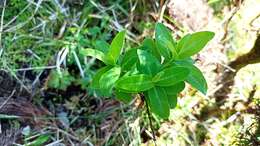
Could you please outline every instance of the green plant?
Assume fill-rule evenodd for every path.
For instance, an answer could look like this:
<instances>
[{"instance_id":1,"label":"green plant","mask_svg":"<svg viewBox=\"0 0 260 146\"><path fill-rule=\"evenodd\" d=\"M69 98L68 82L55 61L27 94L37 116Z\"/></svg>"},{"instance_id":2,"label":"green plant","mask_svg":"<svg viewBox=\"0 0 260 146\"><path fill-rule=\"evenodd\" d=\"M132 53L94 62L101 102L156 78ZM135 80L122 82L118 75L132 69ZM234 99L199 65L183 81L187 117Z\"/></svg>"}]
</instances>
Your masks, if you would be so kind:
<instances>
[{"instance_id":1,"label":"green plant","mask_svg":"<svg viewBox=\"0 0 260 146\"><path fill-rule=\"evenodd\" d=\"M126 31L122 31L117 34L110 45L104 45L103 51L91 49L84 49L80 50L80 53L86 56L92 56L102 61L106 66L99 69L93 78L90 88L103 95L108 96L113 94L113 90L118 100L125 102L131 101L134 94L141 94L143 95L151 111L162 119L167 119L169 116L170 110L176 106L178 93L184 89L186 81L201 92L206 94L207 88L207 83L201 72L193 63L193 61L190 57L200 51L214 36L214 32L204 31L186 35L177 42L173 38L170 31L161 23L157 23L155 27L155 39L146 38L140 46L131 49L123 54L122 53Z\"/></svg>"},{"instance_id":2,"label":"green plant","mask_svg":"<svg viewBox=\"0 0 260 146\"><path fill-rule=\"evenodd\" d=\"M66 70L65 70L60 73L58 71L54 70L51 71L51 72L47 83L48 87L57 89L65 91L69 85L73 84L72 83L75 79L74 77L70 75L70 73Z\"/></svg>"}]
</instances>

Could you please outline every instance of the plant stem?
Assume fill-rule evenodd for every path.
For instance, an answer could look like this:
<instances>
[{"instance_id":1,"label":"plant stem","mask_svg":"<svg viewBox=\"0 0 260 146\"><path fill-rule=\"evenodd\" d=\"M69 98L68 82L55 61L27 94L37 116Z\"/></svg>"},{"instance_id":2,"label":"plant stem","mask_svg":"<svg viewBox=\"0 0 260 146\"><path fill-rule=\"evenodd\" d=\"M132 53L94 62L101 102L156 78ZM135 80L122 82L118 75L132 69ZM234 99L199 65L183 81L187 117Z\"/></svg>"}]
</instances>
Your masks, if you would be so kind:
<instances>
[{"instance_id":1,"label":"plant stem","mask_svg":"<svg viewBox=\"0 0 260 146\"><path fill-rule=\"evenodd\" d=\"M151 114L149 110L148 103L144 96L145 95L141 95L141 96L145 101L147 111L149 122L150 127L152 132L153 140L153 141L155 145L156 146L157 146L156 142L155 131L153 128Z\"/></svg>"}]
</instances>

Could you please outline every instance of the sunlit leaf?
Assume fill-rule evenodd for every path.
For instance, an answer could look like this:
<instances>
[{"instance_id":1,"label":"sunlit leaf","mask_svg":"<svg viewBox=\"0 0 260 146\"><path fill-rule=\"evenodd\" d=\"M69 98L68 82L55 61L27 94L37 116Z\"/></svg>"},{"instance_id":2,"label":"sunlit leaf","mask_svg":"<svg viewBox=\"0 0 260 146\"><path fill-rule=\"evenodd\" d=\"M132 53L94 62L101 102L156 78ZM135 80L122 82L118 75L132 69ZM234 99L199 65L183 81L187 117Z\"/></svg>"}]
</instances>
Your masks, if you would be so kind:
<instances>
[{"instance_id":1,"label":"sunlit leaf","mask_svg":"<svg viewBox=\"0 0 260 146\"><path fill-rule=\"evenodd\" d=\"M170 30L161 23L157 23L155 27L155 36L156 44L161 55L165 57L165 59L169 60L171 57L172 55L174 59L175 58L177 57L177 53L175 49L176 48L175 45L176 45L175 42L172 37Z\"/></svg>"},{"instance_id":2,"label":"sunlit leaf","mask_svg":"<svg viewBox=\"0 0 260 146\"><path fill-rule=\"evenodd\" d=\"M139 74L139 75L126 76L119 79L116 84L116 88L120 90L120 89L135 93L145 91L153 87L154 86L152 80L152 78L148 75L143 74Z\"/></svg>"},{"instance_id":3,"label":"sunlit leaf","mask_svg":"<svg viewBox=\"0 0 260 146\"><path fill-rule=\"evenodd\" d=\"M145 38L144 40L141 48L149 52L159 60L160 63L161 60L161 56L159 52L153 39L149 38Z\"/></svg>"},{"instance_id":4,"label":"sunlit leaf","mask_svg":"<svg viewBox=\"0 0 260 146\"><path fill-rule=\"evenodd\" d=\"M188 76L187 81L190 84L195 88L199 90L201 92L206 95L207 91L207 84L206 80L203 75L201 71L195 66L191 66L193 67L190 67L191 74Z\"/></svg>"},{"instance_id":5,"label":"sunlit leaf","mask_svg":"<svg viewBox=\"0 0 260 146\"><path fill-rule=\"evenodd\" d=\"M106 64L110 64L106 59L105 54L102 52L98 50L90 49L81 49L80 51L80 55L81 54L85 56L90 56L96 58L101 61L105 63Z\"/></svg>"},{"instance_id":6,"label":"sunlit leaf","mask_svg":"<svg viewBox=\"0 0 260 146\"><path fill-rule=\"evenodd\" d=\"M153 79L153 80L157 86L171 86L181 81L184 81L188 76L190 72L186 67L171 67L167 68L163 70L157 74L156 75Z\"/></svg>"},{"instance_id":7,"label":"sunlit leaf","mask_svg":"<svg viewBox=\"0 0 260 146\"><path fill-rule=\"evenodd\" d=\"M189 76L187 77L186 81L195 88L197 89L204 94L208 93L207 92L207 84L206 80L203 75L201 71L194 65L192 63L186 62L175 62L176 67L177 66L180 66L189 68L190 72Z\"/></svg>"},{"instance_id":8,"label":"sunlit leaf","mask_svg":"<svg viewBox=\"0 0 260 146\"><path fill-rule=\"evenodd\" d=\"M137 53L137 49L134 48L130 50L125 53L122 60L121 64L122 70L127 71L129 70L137 63L138 59Z\"/></svg>"},{"instance_id":9,"label":"sunlit leaf","mask_svg":"<svg viewBox=\"0 0 260 146\"><path fill-rule=\"evenodd\" d=\"M103 90L104 94L110 96L108 95L112 94L112 90L116 81L117 81L119 77L121 72L121 68L119 67L114 67L112 68L101 75L99 82L101 90Z\"/></svg>"},{"instance_id":10,"label":"sunlit leaf","mask_svg":"<svg viewBox=\"0 0 260 146\"><path fill-rule=\"evenodd\" d=\"M118 33L112 41L111 46L110 44L110 48L107 54L106 55L107 60L111 63L114 64L116 64L119 57L121 53L122 47L123 49L124 42L126 31L122 31Z\"/></svg>"},{"instance_id":11,"label":"sunlit leaf","mask_svg":"<svg viewBox=\"0 0 260 146\"><path fill-rule=\"evenodd\" d=\"M213 32L205 31L201 31L203 32L198 32L191 34L189 34L183 37L179 42L177 46L178 54L178 59L184 59L193 55L197 53L201 50L202 50L205 45L214 37L214 33Z\"/></svg>"},{"instance_id":12,"label":"sunlit leaf","mask_svg":"<svg viewBox=\"0 0 260 146\"><path fill-rule=\"evenodd\" d=\"M139 62L137 68L138 66L138 70L142 73L150 75L154 75L159 71L161 66L159 61L158 61L156 57L155 57L151 54L144 50L137 49L139 50L137 50L138 62Z\"/></svg>"},{"instance_id":13,"label":"sunlit leaf","mask_svg":"<svg viewBox=\"0 0 260 146\"><path fill-rule=\"evenodd\" d=\"M109 66L105 66L107 67L100 68L96 73L93 78L91 83L90 88L95 90L95 91L100 93L101 91L100 82L99 82L102 75L113 67Z\"/></svg>"},{"instance_id":14,"label":"sunlit leaf","mask_svg":"<svg viewBox=\"0 0 260 146\"><path fill-rule=\"evenodd\" d=\"M167 119L169 117L170 109L167 97L167 95L163 88L159 87L155 87L148 90L148 104L152 112L157 115L161 118L163 119Z\"/></svg>"},{"instance_id":15,"label":"sunlit leaf","mask_svg":"<svg viewBox=\"0 0 260 146\"><path fill-rule=\"evenodd\" d=\"M187 34L178 41L176 49L176 50L178 54L188 40L190 39L191 35L192 34Z\"/></svg>"}]
</instances>

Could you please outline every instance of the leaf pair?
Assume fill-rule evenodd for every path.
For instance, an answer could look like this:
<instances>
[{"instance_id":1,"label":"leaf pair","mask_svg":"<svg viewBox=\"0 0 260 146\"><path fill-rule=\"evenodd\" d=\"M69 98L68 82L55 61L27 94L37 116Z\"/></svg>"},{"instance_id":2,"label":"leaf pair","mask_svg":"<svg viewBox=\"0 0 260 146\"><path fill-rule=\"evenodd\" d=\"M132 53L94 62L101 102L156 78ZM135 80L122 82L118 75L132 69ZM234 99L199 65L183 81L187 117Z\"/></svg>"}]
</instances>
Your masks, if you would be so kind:
<instances>
[{"instance_id":1,"label":"leaf pair","mask_svg":"<svg viewBox=\"0 0 260 146\"><path fill-rule=\"evenodd\" d=\"M119 56L120 56L122 48L123 48L125 37L125 31L120 31L112 41L107 52L103 52L98 50L90 49L81 49L80 52L82 55L89 56L96 58L101 61L105 63L107 65L113 65L113 66L117 64ZM106 45L104 45L104 47L109 47Z\"/></svg>"},{"instance_id":2,"label":"leaf pair","mask_svg":"<svg viewBox=\"0 0 260 146\"><path fill-rule=\"evenodd\" d=\"M194 65L190 62L186 60L187 61L177 61L173 63L174 66L185 67L189 69L190 73L186 80L188 83L198 90L204 94L206 94L207 90L207 84L206 80L203 75L201 71Z\"/></svg>"},{"instance_id":3,"label":"leaf pair","mask_svg":"<svg viewBox=\"0 0 260 146\"><path fill-rule=\"evenodd\" d=\"M183 81L186 80L190 73L188 69L184 67L171 67L163 70L154 76L153 81L155 85L155 86L149 90L148 91L148 95L147 99L150 101L148 103L151 109L155 114L164 119L168 119L170 111L171 108L175 108L177 104L177 95L184 89L185 85Z\"/></svg>"},{"instance_id":4,"label":"leaf pair","mask_svg":"<svg viewBox=\"0 0 260 146\"><path fill-rule=\"evenodd\" d=\"M178 60L178 66L181 66L186 67L190 70L190 74L187 79L186 81L204 94L206 94L207 89L207 85L206 81L201 72L198 68L191 63L186 62L189 58L189 57L197 53L204 48L207 43L214 37L214 33L209 31L205 31L197 32L190 34L185 35L176 45L176 42L172 39L170 31L163 24L159 23L156 26L156 42L159 42L159 46L160 46L160 44L165 47L158 47L159 50L165 53L160 53L166 58L168 58L169 54L167 55L163 55L170 51L171 49L172 55L172 60Z\"/></svg>"},{"instance_id":5,"label":"leaf pair","mask_svg":"<svg viewBox=\"0 0 260 146\"><path fill-rule=\"evenodd\" d=\"M203 49L206 44L214 37L214 33L209 31L203 31L185 35L177 44L176 42L172 37L170 30L160 23L157 23L155 29L155 37L157 48L162 56L167 60L170 60L171 58L176 59L185 59L197 53L202 49Z\"/></svg>"},{"instance_id":6,"label":"leaf pair","mask_svg":"<svg viewBox=\"0 0 260 146\"><path fill-rule=\"evenodd\" d=\"M122 77L118 80L116 84L116 88L133 93L141 92L146 91L156 86L165 87L171 86L183 81L188 77L189 73L189 69L185 68L187 67L182 67L176 66L178 67L173 67L167 68L158 73L153 77L150 75L145 74L141 74L129 76Z\"/></svg>"},{"instance_id":7,"label":"leaf pair","mask_svg":"<svg viewBox=\"0 0 260 146\"><path fill-rule=\"evenodd\" d=\"M91 49L83 49L79 52L85 56L89 56L94 57L103 62L108 66L102 68L98 70L96 74L93 78L91 85L91 88L101 95L106 96L108 96L112 94L112 90L116 81L117 81L120 76L121 72L121 67L117 66L118 60L121 53L122 48L123 48L125 36L125 31L121 31L123 32L119 32L113 40L108 49L107 43L101 43L97 44L99 46L100 50L107 50L102 52L102 51ZM103 44L104 49L101 48Z\"/></svg>"},{"instance_id":8,"label":"leaf pair","mask_svg":"<svg viewBox=\"0 0 260 146\"><path fill-rule=\"evenodd\" d=\"M185 86L184 82L180 82L172 86L166 87L155 87L148 90L146 100L147 98L148 104L149 106L154 113L164 119L167 119L169 116L170 110L171 108L175 108L177 104L177 94L183 90Z\"/></svg>"},{"instance_id":9,"label":"leaf pair","mask_svg":"<svg viewBox=\"0 0 260 146\"><path fill-rule=\"evenodd\" d=\"M161 57L159 53L158 53L153 40L149 38L145 39L142 46L138 48L133 48L126 52L123 56L121 63L122 70L127 71L131 70L136 64L138 66L136 66L140 73L143 73L151 75L154 74L159 71L160 67L160 63Z\"/></svg>"}]
</instances>

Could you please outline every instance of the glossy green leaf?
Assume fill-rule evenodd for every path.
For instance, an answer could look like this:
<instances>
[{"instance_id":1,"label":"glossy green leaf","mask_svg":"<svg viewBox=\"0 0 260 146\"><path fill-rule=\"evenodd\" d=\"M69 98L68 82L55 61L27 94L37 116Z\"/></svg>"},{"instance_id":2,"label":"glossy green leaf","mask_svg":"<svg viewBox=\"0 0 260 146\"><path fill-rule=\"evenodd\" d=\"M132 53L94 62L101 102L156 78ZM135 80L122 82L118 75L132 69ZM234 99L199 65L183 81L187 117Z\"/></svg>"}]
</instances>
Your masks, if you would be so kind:
<instances>
[{"instance_id":1,"label":"glossy green leaf","mask_svg":"<svg viewBox=\"0 0 260 146\"><path fill-rule=\"evenodd\" d=\"M204 94L208 93L207 92L207 84L206 80L203 75L201 71L194 65L188 62L178 62L180 61L176 62L175 63L176 66L181 66L189 68L190 72L189 76L187 77L186 81L195 88Z\"/></svg>"},{"instance_id":2,"label":"glossy green leaf","mask_svg":"<svg viewBox=\"0 0 260 146\"><path fill-rule=\"evenodd\" d=\"M149 38L145 38L142 45L142 49L143 49L147 51L157 58L159 61L160 62L161 60L161 56L159 52L153 39Z\"/></svg>"},{"instance_id":3,"label":"glossy green leaf","mask_svg":"<svg viewBox=\"0 0 260 146\"><path fill-rule=\"evenodd\" d=\"M153 79L153 80L157 86L171 86L181 81L184 81L188 76L190 72L186 67L171 67L167 68L163 70L157 74L156 75Z\"/></svg>"},{"instance_id":4,"label":"glossy green leaf","mask_svg":"<svg viewBox=\"0 0 260 146\"><path fill-rule=\"evenodd\" d=\"M167 95L168 100L170 108L172 109L176 107L177 105L177 97L178 99L177 94L174 95Z\"/></svg>"},{"instance_id":5,"label":"glossy green leaf","mask_svg":"<svg viewBox=\"0 0 260 146\"><path fill-rule=\"evenodd\" d=\"M183 59L175 60L174 63L176 63L179 64L177 63L182 64L193 64L196 62L190 57Z\"/></svg>"},{"instance_id":6,"label":"glossy green leaf","mask_svg":"<svg viewBox=\"0 0 260 146\"><path fill-rule=\"evenodd\" d=\"M123 91L121 90L117 90L116 88L115 93L115 95L116 99L125 103L129 103L133 98L131 94Z\"/></svg>"},{"instance_id":7,"label":"glossy green leaf","mask_svg":"<svg viewBox=\"0 0 260 146\"><path fill-rule=\"evenodd\" d=\"M106 42L102 40L99 40L95 42L95 48L98 50L104 52L102 53L107 53L110 47L110 45Z\"/></svg>"},{"instance_id":8,"label":"glossy green leaf","mask_svg":"<svg viewBox=\"0 0 260 146\"><path fill-rule=\"evenodd\" d=\"M101 61L105 63L106 64L110 64L108 63L110 62L106 61L105 54L102 52L98 50L90 49L81 49L80 51L80 55L81 54L85 56L90 56L96 58Z\"/></svg>"},{"instance_id":9,"label":"glossy green leaf","mask_svg":"<svg viewBox=\"0 0 260 146\"><path fill-rule=\"evenodd\" d=\"M122 31L118 33L112 41L111 46L110 44L110 48L107 54L106 55L107 60L111 63L114 64L116 64L119 57L121 53L122 47L123 49L124 42L126 31Z\"/></svg>"},{"instance_id":10,"label":"glossy green leaf","mask_svg":"<svg viewBox=\"0 0 260 146\"><path fill-rule=\"evenodd\" d=\"M140 73L137 68L136 65L137 64L134 64L131 69L127 72L126 71L124 75L123 73L123 77L126 76L130 76L140 74Z\"/></svg>"},{"instance_id":11,"label":"glossy green leaf","mask_svg":"<svg viewBox=\"0 0 260 146\"><path fill-rule=\"evenodd\" d=\"M152 78L148 75L142 74L138 74L140 75L125 76L119 79L116 83L116 88L120 90L124 90L135 93L145 91L153 87L154 86L152 80Z\"/></svg>"},{"instance_id":12,"label":"glossy green leaf","mask_svg":"<svg viewBox=\"0 0 260 146\"><path fill-rule=\"evenodd\" d=\"M159 87L155 87L148 90L148 104L152 112L157 115L161 118L163 119L167 119L168 118L170 113L170 109L167 97L167 95L163 88Z\"/></svg>"},{"instance_id":13,"label":"glossy green leaf","mask_svg":"<svg viewBox=\"0 0 260 146\"><path fill-rule=\"evenodd\" d=\"M172 86L164 87L164 89L166 92L168 99L169 104L171 109L175 108L177 104L177 102L178 94L185 88L185 84L182 80L182 82L176 83L176 84Z\"/></svg>"},{"instance_id":14,"label":"glossy green leaf","mask_svg":"<svg viewBox=\"0 0 260 146\"><path fill-rule=\"evenodd\" d=\"M193 87L197 89L201 92L206 95L207 91L207 84L206 80L203 75L201 71L195 66L193 66L190 68L191 74L188 76L187 81L187 82L193 86Z\"/></svg>"},{"instance_id":15,"label":"glossy green leaf","mask_svg":"<svg viewBox=\"0 0 260 146\"><path fill-rule=\"evenodd\" d=\"M185 87L185 83L182 81L180 82L175 84L171 86L164 87L165 91L166 91L167 95L176 95L180 93Z\"/></svg>"},{"instance_id":16,"label":"glossy green leaf","mask_svg":"<svg viewBox=\"0 0 260 146\"><path fill-rule=\"evenodd\" d=\"M178 54L188 40L190 39L191 35L192 34L187 34L178 41L176 49L176 50Z\"/></svg>"},{"instance_id":17,"label":"glossy green leaf","mask_svg":"<svg viewBox=\"0 0 260 146\"><path fill-rule=\"evenodd\" d=\"M138 60L138 64L137 66L139 71L142 73L150 75L155 75L160 69L161 65L159 61L158 61L156 57L155 57L151 54L144 50L142 50L138 49L137 52Z\"/></svg>"},{"instance_id":18,"label":"glossy green leaf","mask_svg":"<svg viewBox=\"0 0 260 146\"><path fill-rule=\"evenodd\" d=\"M157 47L160 54L164 57L165 61L169 61L170 60L172 56L171 55L170 50L165 47L161 45L162 44L157 41L156 42L156 47Z\"/></svg>"},{"instance_id":19,"label":"glossy green leaf","mask_svg":"<svg viewBox=\"0 0 260 146\"><path fill-rule=\"evenodd\" d=\"M156 44L160 53L164 56L166 60L169 60L172 55L174 59L175 58L177 57L177 53L175 49L176 48L175 46L176 44L172 37L171 32L170 30L161 23L157 23L155 27L155 36Z\"/></svg>"},{"instance_id":20,"label":"glossy green leaf","mask_svg":"<svg viewBox=\"0 0 260 146\"><path fill-rule=\"evenodd\" d=\"M116 81L117 81L119 77L121 72L121 68L119 67L114 67L112 68L101 75L99 82L101 90L103 90L103 91L105 95L109 95L112 94L112 90L114 86Z\"/></svg>"},{"instance_id":21,"label":"glossy green leaf","mask_svg":"<svg viewBox=\"0 0 260 146\"><path fill-rule=\"evenodd\" d=\"M125 53L122 60L121 64L122 70L127 71L129 70L137 63L138 59L137 53L137 49L134 48L130 50Z\"/></svg>"},{"instance_id":22,"label":"glossy green leaf","mask_svg":"<svg viewBox=\"0 0 260 146\"><path fill-rule=\"evenodd\" d=\"M96 73L93 78L91 83L90 88L96 90L100 90L100 83L99 82L102 75L113 67L109 66L105 66L107 67L100 68Z\"/></svg>"},{"instance_id":23,"label":"glossy green leaf","mask_svg":"<svg viewBox=\"0 0 260 146\"><path fill-rule=\"evenodd\" d=\"M184 59L193 55L197 53L201 50L202 50L205 45L214 37L214 33L213 32L205 31L201 31L203 32L198 32L191 34L189 34L183 37L180 41L177 46L178 54L178 59Z\"/></svg>"}]
</instances>

